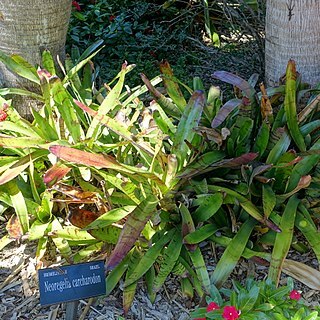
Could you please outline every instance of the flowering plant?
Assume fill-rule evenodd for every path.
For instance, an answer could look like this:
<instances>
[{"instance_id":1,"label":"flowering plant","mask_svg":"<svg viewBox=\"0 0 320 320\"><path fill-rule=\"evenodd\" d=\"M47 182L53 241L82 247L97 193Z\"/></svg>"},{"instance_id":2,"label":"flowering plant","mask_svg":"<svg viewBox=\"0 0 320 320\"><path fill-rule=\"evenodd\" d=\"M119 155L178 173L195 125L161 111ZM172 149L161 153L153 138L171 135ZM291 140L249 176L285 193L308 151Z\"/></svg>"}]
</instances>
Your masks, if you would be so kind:
<instances>
[{"instance_id":1,"label":"flowering plant","mask_svg":"<svg viewBox=\"0 0 320 320\"><path fill-rule=\"evenodd\" d=\"M220 289L220 293L214 285L211 289L210 297L207 297L207 306L196 310L192 314L193 320L219 319L232 320L238 319L255 320L265 320L269 319L284 320L288 319L297 320L320 320L319 312L320 308L317 310L308 307L298 291L293 289L294 285L292 279L288 277L287 286L277 287L269 280L257 282L250 278L243 287L238 281L233 281L233 289Z\"/></svg>"}]
</instances>

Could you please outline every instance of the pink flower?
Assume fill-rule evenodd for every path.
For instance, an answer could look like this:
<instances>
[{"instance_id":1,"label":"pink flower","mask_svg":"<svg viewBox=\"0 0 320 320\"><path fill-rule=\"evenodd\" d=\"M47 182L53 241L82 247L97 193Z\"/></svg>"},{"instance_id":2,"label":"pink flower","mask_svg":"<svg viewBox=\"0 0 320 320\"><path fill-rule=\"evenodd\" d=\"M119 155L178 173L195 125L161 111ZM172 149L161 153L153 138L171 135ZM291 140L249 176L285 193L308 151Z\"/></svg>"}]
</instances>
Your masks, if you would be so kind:
<instances>
[{"instance_id":1,"label":"pink flower","mask_svg":"<svg viewBox=\"0 0 320 320\"><path fill-rule=\"evenodd\" d=\"M76 1L72 1L72 5L74 6L77 11L81 11L81 8L78 2Z\"/></svg>"},{"instance_id":2,"label":"pink flower","mask_svg":"<svg viewBox=\"0 0 320 320\"><path fill-rule=\"evenodd\" d=\"M214 302L210 302L207 307L206 310L208 312L209 312L219 309L219 305L218 305ZM206 318L196 318L193 320L206 320Z\"/></svg>"},{"instance_id":3,"label":"pink flower","mask_svg":"<svg viewBox=\"0 0 320 320\"><path fill-rule=\"evenodd\" d=\"M5 121L7 117L7 113L3 110L0 110L0 122Z\"/></svg>"},{"instance_id":4,"label":"pink flower","mask_svg":"<svg viewBox=\"0 0 320 320\"><path fill-rule=\"evenodd\" d=\"M227 320L233 320L238 319L241 313L241 311L239 311L233 306L225 306L223 310L223 312L222 317Z\"/></svg>"},{"instance_id":5,"label":"pink flower","mask_svg":"<svg viewBox=\"0 0 320 320\"><path fill-rule=\"evenodd\" d=\"M219 309L219 306L214 302L210 302L207 307L206 311L209 312Z\"/></svg>"},{"instance_id":6,"label":"pink flower","mask_svg":"<svg viewBox=\"0 0 320 320\"><path fill-rule=\"evenodd\" d=\"M296 290L292 290L290 293L289 297L291 298L289 299L296 300L298 301L301 297L301 294L297 291Z\"/></svg>"}]
</instances>

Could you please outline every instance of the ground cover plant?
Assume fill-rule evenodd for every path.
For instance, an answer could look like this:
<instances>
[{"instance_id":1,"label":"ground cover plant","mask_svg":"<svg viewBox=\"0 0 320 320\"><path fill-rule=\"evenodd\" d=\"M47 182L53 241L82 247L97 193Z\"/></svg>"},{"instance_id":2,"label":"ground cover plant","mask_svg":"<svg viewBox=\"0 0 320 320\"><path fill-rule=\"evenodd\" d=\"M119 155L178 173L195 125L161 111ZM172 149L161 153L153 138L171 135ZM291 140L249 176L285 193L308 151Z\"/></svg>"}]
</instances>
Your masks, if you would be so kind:
<instances>
[{"instance_id":1,"label":"ground cover plant","mask_svg":"<svg viewBox=\"0 0 320 320\"><path fill-rule=\"evenodd\" d=\"M243 1L239 7L238 1L221 2L211 1L192 1L188 2L176 1L77 1L72 14L67 44L67 52L78 50L82 52L93 43L99 40L103 40L106 46L94 60L96 69L103 82L108 82L116 75L124 60L137 66L127 81L129 85L136 85L140 84L139 73L146 73L151 77L156 77L158 69L157 65L163 59L167 59L175 71L175 75L182 81L190 86L193 79L190 75L203 75L208 73L209 68L220 69L224 66L229 65L229 71L236 71L249 76L256 70L263 67L263 43L262 39L264 24L264 1ZM251 59L250 65L243 62L243 58L250 51ZM218 53L220 59L215 59Z\"/></svg>"},{"instance_id":2,"label":"ground cover plant","mask_svg":"<svg viewBox=\"0 0 320 320\"><path fill-rule=\"evenodd\" d=\"M37 240L37 261L39 267L50 265L60 255L69 263L84 261L102 254L106 259L107 295L123 280L124 285L123 302L125 314L129 310L138 282L144 279L151 302L170 274L178 276L184 294L201 302L208 296L222 308L218 293L240 260L244 258L269 266L268 285L276 287L282 271L319 291L320 276L318 271L297 261L287 259L288 251L293 248L300 252L313 251L319 263L318 199L319 169L319 113L317 107L319 93L317 89L309 90L300 81L294 61L288 63L285 84L275 89L257 85L258 75L254 74L247 80L226 71L213 72L214 81L223 81L234 87L234 98L224 101L219 87L195 77L185 83L178 78L168 62L164 60L159 64L161 76L152 77L146 72L140 75L140 84L136 86L127 85L135 66L123 62L114 78L104 85L97 81L97 69L92 60L104 51L103 43L99 40L81 54L75 49L62 67L65 75L58 77L50 52L44 51L42 65L37 69L26 62L0 53L0 58L9 68L37 84L40 94L20 89L1 88L0 143L2 149L0 182L1 216L9 220L6 225L9 234L0 241L1 248L13 241ZM9 98L10 94L30 95L44 104L41 110L33 110L34 120L28 121L17 114ZM213 272L207 271L203 244L226 247ZM221 317L221 310L208 316L202 309L200 316ZM238 312L242 307L241 302L231 304ZM307 311L301 311L297 316L307 316Z\"/></svg>"},{"instance_id":3,"label":"ground cover plant","mask_svg":"<svg viewBox=\"0 0 320 320\"><path fill-rule=\"evenodd\" d=\"M314 319L319 319L318 312L308 307L298 291L294 289L294 284L291 278L287 279L287 285L277 288L270 280L257 282L250 278L248 278L244 287L238 281L233 281L233 289L221 289L222 295L218 290L213 290L210 297L207 298L207 306L197 310L192 315L195 320L216 319L225 319L229 320L242 319ZM223 297L226 297L225 302Z\"/></svg>"}]
</instances>

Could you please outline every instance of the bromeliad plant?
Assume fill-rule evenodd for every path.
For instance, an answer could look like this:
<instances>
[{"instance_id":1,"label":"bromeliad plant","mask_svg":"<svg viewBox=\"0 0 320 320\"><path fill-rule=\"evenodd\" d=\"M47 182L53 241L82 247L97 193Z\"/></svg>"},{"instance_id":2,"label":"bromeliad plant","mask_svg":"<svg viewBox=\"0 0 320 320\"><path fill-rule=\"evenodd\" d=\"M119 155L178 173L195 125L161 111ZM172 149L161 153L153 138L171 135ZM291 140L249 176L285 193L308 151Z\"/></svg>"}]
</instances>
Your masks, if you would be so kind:
<instances>
[{"instance_id":1,"label":"bromeliad plant","mask_svg":"<svg viewBox=\"0 0 320 320\"><path fill-rule=\"evenodd\" d=\"M307 306L300 293L294 289L292 278L287 278L287 285L277 288L270 280L262 281L255 281L249 277L244 287L238 281L233 281L233 289L222 288L220 292L214 288L211 290L210 297L207 297L207 306L203 308L199 308L192 313L192 318L196 320L217 319L224 319L228 320L243 319L254 320L259 319L263 320L272 319L282 320L289 319L294 319L298 320L307 319L320 319L319 311L314 308Z\"/></svg>"},{"instance_id":2,"label":"bromeliad plant","mask_svg":"<svg viewBox=\"0 0 320 320\"><path fill-rule=\"evenodd\" d=\"M293 226L299 228L319 258L318 233L310 206L316 207L312 197L316 189L308 189L318 160L316 130L319 125L313 104L309 104L304 110L299 123L295 111L296 81L293 61L288 64L287 84L273 93L286 95L284 105L273 120L271 101L265 92L259 97L249 82L225 72L217 72L214 76L236 86L239 90L238 97L222 105L219 90L213 86L206 93L200 79L195 79L193 89L185 86L189 100L182 95L181 85L175 78L169 65L165 61L160 65L166 96L154 87L162 80L158 77L152 81L142 74L144 86L133 90L123 85L130 66L124 65L115 80L100 90L94 90L92 82L93 73L89 54L85 61L70 69L63 80L54 75L53 63L47 63L44 69L31 71L42 88L44 107L40 112L33 111L34 122L30 123L20 118L11 106L5 110L9 117L2 122L0 142L7 154L1 159L5 165L0 181L7 186L2 189L2 201L15 209L22 227L22 235L28 231L29 239L39 239L38 258L42 256L51 239L67 260L79 261L100 250L106 250L107 294L124 278L124 310L129 310L139 278L145 278L149 295L152 301L170 273L180 275L183 292L192 297L195 292L200 296L209 295L212 284L220 288L241 258L261 258L270 263L269 279L277 283L281 270L289 272L316 288L320 282L309 277L319 277L316 271L298 263L285 259L293 239ZM199 244L205 240L227 247L212 274L208 273ZM149 106L144 105L141 95L148 89L154 100ZM310 190L308 202L299 200L306 190ZM73 244L86 246L77 253L71 250ZM68 207L70 211L69 220L74 226L68 225L64 214ZM266 244L274 247L271 255L264 251ZM16 60L6 58L15 67ZM30 72L30 68L23 64L22 69ZM25 187L19 194L18 184ZM28 213L33 215L31 222ZM72 202L66 207L61 205Z\"/></svg>"},{"instance_id":3,"label":"bromeliad plant","mask_svg":"<svg viewBox=\"0 0 320 320\"><path fill-rule=\"evenodd\" d=\"M106 269L113 269L107 280L109 292L115 287L122 275L126 272L124 298L125 311L129 309L137 282L144 275L149 278L151 297L159 290L171 271L185 276L187 268L194 277L195 286L200 296L209 283L203 259L199 250L189 254L184 249L184 257L180 262L180 253L183 249L180 217L170 218L171 214L178 215L179 211L173 191L179 181L176 177L176 172L185 165L184 160L190 156L185 140L192 141L196 134L192 129L197 127L205 104L203 92L196 91L187 104L181 94L179 108L166 98L160 97L175 113L173 120L168 117L160 105L156 106L157 119L153 120L151 114L137 97L147 90L145 86L133 91L123 91L125 74L131 69L124 63L113 87L111 82L107 87L106 95L101 91L91 92L93 71L89 62L92 55L87 54L86 60L71 68L67 68L64 80L56 77L52 59L48 52L44 52L43 65L47 68L37 70L19 58L0 55L3 60L11 70L15 71L40 85L42 95L15 89L2 89L1 95L14 94L30 95L43 102L44 106L40 111L33 110L34 121L31 123L21 118L8 101L2 100L6 117L1 124L1 144L3 149L1 183L1 200L5 205L2 209L13 208L18 217L10 219L7 225L9 236L2 239L2 247L14 239L38 240L37 259L43 261L53 243L66 260L77 262L100 250L105 244L116 245L107 261ZM190 219L188 210L180 204L185 226ZM71 203L69 219L73 226L67 224L64 203ZM201 277L199 281L189 262L195 260L200 268L197 272ZM190 292L191 282L184 276L182 283ZM71 249L73 245L85 245L85 249L75 252ZM156 85L160 79L156 78L147 85ZM155 265L160 265L159 272L155 273ZM171 70L165 64L162 70ZM178 125L173 124L183 117ZM175 149L175 155L169 152ZM200 284L205 280L205 286Z\"/></svg>"}]
</instances>

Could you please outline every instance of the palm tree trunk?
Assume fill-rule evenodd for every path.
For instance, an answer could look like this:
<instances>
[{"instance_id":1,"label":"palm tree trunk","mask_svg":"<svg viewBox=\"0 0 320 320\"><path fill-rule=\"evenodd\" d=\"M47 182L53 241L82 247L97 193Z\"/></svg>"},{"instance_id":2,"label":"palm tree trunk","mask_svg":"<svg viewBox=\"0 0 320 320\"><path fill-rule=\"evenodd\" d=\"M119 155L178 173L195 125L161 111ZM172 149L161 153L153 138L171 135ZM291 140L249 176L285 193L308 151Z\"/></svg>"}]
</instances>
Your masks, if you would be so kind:
<instances>
[{"instance_id":1,"label":"palm tree trunk","mask_svg":"<svg viewBox=\"0 0 320 320\"><path fill-rule=\"evenodd\" d=\"M19 54L29 62L34 65L40 65L41 61L41 51L48 49L55 58L58 54L63 61L64 55L64 49L68 27L71 9L71 0L0 0L0 32L1 38L0 45L0 49L8 54ZM30 83L14 75L6 69L4 65L0 63L0 86L11 87L33 87ZM22 115L30 114L30 106L26 105L22 106L16 102L15 106Z\"/></svg>"},{"instance_id":2,"label":"palm tree trunk","mask_svg":"<svg viewBox=\"0 0 320 320\"><path fill-rule=\"evenodd\" d=\"M266 21L265 67L266 71L266 81L268 85L277 85L281 76L285 74L286 66L289 59L295 60L297 65L297 70L302 76L303 81L313 85L320 81L320 0L267 0Z\"/></svg>"}]
</instances>

